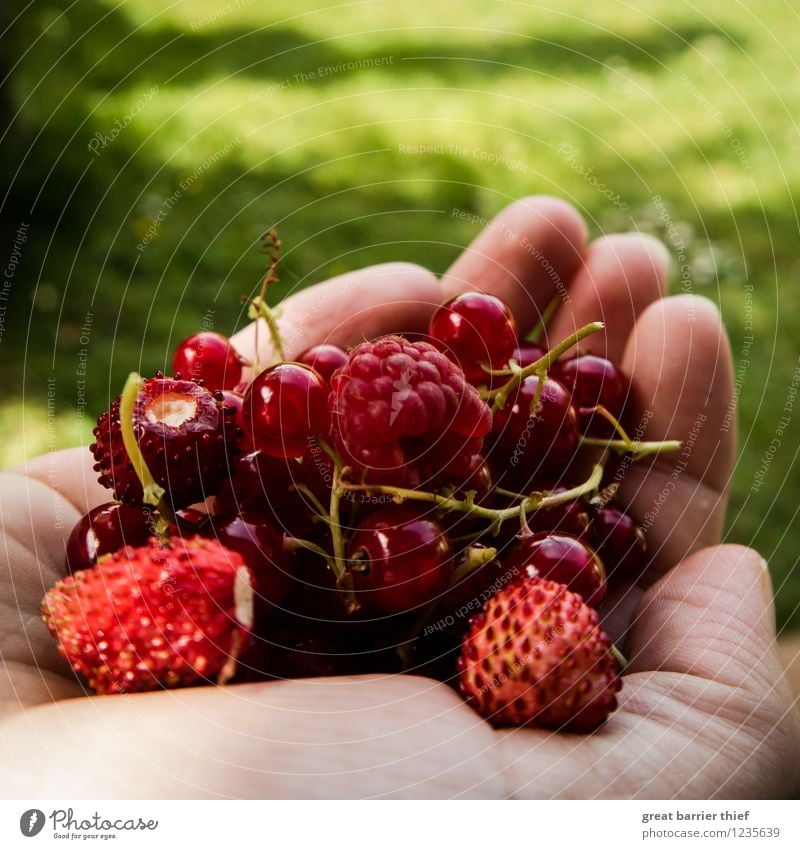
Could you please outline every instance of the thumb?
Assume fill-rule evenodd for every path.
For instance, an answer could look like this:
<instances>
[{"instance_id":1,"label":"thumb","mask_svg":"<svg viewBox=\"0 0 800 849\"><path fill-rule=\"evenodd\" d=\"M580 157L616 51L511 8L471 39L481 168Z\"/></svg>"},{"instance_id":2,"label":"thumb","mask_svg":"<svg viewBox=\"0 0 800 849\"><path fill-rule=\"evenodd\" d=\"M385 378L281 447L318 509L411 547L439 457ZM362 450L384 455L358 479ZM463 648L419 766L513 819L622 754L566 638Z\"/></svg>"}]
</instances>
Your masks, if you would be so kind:
<instances>
[{"instance_id":1,"label":"thumb","mask_svg":"<svg viewBox=\"0 0 800 849\"><path fill-rule=\"evenodd\" d=\"M627 648L632 658L628 672L661 671L683 673L736 686L752 686L773 688L782 683L783 669L777 650L772 587L766 562L753 550L738 545L722 545L704 549L689 556L652 586L644 595L635 616Z\"/></svg>"}]
</instances>

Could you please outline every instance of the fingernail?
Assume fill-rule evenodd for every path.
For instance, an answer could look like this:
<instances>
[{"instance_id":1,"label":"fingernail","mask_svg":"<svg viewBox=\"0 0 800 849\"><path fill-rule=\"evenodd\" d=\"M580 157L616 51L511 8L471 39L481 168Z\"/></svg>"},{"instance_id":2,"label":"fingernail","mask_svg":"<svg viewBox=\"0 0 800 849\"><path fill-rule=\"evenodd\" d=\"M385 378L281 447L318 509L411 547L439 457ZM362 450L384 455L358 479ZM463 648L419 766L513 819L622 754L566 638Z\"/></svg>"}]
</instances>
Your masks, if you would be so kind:
<instances>
[{"instance_id":1,"label":"fingernail","mask_svg":"<svg viewBox=\"0 0 800 849\"><path fill-rule=\"evenodd\" d=\"M774 634L777 623L776 616L776 611L774 601L774 595L773 584L767 561L762 556L761 561L763 586L767 603L767 607L770 626Z\"/></svg>"},{"instance_id":2,"label":"fingernail","mask_svg":"<svg viewBox=\"0 0 800 849\"><path fill-rule=\"evenodd\" d=\"M773 586L769 569L768 563L765 558L761 558L762 575L762 579L764 583L764 588L767 598L772 599L773 597Z\"/></svg>"}]
</instances>

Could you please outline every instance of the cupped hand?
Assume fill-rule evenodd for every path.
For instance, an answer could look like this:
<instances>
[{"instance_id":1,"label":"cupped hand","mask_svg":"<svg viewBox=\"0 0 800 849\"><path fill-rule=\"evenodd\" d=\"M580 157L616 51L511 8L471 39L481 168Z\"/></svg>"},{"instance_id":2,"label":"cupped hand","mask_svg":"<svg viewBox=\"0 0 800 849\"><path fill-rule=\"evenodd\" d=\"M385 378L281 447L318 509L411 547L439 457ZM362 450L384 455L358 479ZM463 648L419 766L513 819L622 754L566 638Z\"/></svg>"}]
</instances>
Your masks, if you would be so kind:
<instances>
[{"instance_id":1,"label":"cupped hand","mask_svg":"<svg viewBox=\"0 0 800 849\"><path fill-rule=\"evenodd\" d=\"M467 289L487 290L509 302L524 333L557 294L559 306L546 331L552 343L591 320L601 319L607 328L589 341L592 351L617 359L631 377L642 439L682 439L683 452L619 467L619 498L647 528L652 560L645 577L609 600L606 625L630 657L618 710L600 731L585 737L534 729L492 729L442 683L414 676L362 676L197 688L136 695L90 697L59 656L39 616L39 599L63 572L65 538L81 514L109 497L95 482L86 449L43 456L0 476L0 736L3 741L0 782L7 796L56 798L343 797L775 797L796 795L800 729L775 646L775 625L768 571L758 554L741 546L719 545L735 447L731 356L717 310L709 301L692 296L665 297L668 257L660 243L639 235L608 235L586 246L586 226L573 208L556 199L537 196L511 204L476 239L440 281L417 265L390 264L359 270L299 292L286 301L281 322L288 356L323 340L344 345L384 333L424 331L432 311L445 297ZM257 333L251 326L234 340L242 352L252 357ZM257 337L265 349L270 336L262 330Z\"/></svg>"}]
</instances>

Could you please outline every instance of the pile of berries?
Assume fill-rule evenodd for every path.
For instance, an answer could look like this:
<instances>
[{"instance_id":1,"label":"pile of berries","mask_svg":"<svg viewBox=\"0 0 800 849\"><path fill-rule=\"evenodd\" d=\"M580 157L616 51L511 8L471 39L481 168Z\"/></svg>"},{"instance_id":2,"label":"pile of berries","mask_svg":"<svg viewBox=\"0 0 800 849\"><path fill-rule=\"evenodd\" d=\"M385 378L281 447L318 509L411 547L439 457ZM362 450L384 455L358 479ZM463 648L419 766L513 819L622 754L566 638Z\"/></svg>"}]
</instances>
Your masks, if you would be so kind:
<instances>
[{"instance_id":1,"label":"pile of berries","mask_svg":"<svg viewBox=\"0 0 800 849\"><path fill-rule=\"evenodd\" d=\"M200 332L181 342L173 358L173 376L131 377L120 397L99 417L91 449L100 481L115 497L80 519L65 549L67 576L46 594L41 611L64 656L97 693L131 692L176 686L381 671L425 673L457 686L473 708L496 725L534 725L580 732L593 731L614 709L621 684L619 655L600 627L598 615L610 582L634 578L645 566L645 537L630 516L616 505L602 465L586 468L599 454L666 450L671 444L634 443L622 428L630 384L614 362L572 350L600 324L589 325L550 351L519 338L513 317L501 300L479 292L458 295L435 311L426 339L388 336L363 342L348 351L325 343L283 362L275 320L261 292L250 313L267 321L278 355L272 364L246 362L223 335Z\"/></svg>"}]
</instances>

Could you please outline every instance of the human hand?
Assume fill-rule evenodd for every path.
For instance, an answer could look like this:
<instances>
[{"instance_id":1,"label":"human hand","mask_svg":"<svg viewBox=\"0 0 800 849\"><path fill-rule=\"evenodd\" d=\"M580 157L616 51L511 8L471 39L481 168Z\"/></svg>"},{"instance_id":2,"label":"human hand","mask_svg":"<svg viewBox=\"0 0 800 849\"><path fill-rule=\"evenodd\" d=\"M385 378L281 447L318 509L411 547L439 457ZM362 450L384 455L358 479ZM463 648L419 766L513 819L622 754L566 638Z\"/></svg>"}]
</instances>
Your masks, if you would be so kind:
<instances>
[{"instance_id":1,"label":"human hand","mask_svg":"<svg viewBox=\"0 0 800 849\"><path fill-rule=\"evenodd\" d=\"M0 778L8 796L29 797L470 797L772 797L796 794L800 731L778 657L769 577L758 554L742 547L719 545L735 446L734 428L724 428L732 395L732 361L718 312L707 300L686 296L664 298L668 257L658 242L634 235L604 237L585 247L586 227L571 206L552 198L530 198L511 205L468 248L441 281L420 267L391 263L354 272L297 293L285 303L281 326L290 356L317 342L350 343L387 332L422 331L441 299L469 287L491 291L510 304L524 333L558 291L563 297L547 331L552 343L591 320L604 320L607 329L590 340L593 351L618 360L632 379L637 413L647 424L646 439L682 439L688 449L683 455L642 460L626 469L618 497L640 521L647 521L652 564L638 585L622 587L608 603L606 627L624 642L630 660L618 710L598 733L579 737L536 729L492 729L442 683L414 676L363 676L212 687L89 698L59 655L39 616L39 601L63 571L64 541L80 515L109 496L94 480L89 453L84 448L39 458L0 477L0 623L0 730L5 752ZM253 356L255 333L251 326L234 340L243 353Z\"/></svg>"}]
</instances>

